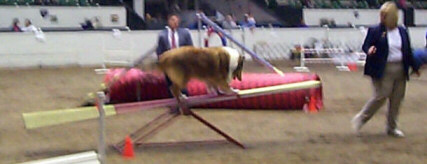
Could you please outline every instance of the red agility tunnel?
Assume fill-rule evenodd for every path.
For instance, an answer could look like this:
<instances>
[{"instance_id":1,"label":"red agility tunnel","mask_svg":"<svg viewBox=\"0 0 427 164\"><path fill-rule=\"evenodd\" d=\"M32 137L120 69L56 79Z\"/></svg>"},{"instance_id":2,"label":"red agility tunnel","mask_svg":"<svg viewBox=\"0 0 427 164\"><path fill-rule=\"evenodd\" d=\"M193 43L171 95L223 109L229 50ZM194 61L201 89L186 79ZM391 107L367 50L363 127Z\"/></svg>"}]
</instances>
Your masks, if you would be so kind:
<instances>
[{"instance_id":1,"label":"red agility tunnel","mask_svg":"<svg viewBox=\"0 0 427 164\"><path fill-rule=\"evenodd\" d=\"M110 87L110 103L120 103L142 101L169 98L171 97L166 86L166 83L164 75L157 73L149 73L136 69L132 69L126 72L121 69L112 69L105 75L105 82L108 86L113 81ZM215 108L238 109L301 109L311 100L317 109L323 108L322 93L322 88L305 89L249 98L245 98L220 102L199 106L199 108ZM244 73L241 81L234 80L230 85L234 88L242 90L286 84L314 80L321 80L316 74L304 73L288 73L283 76L275 74ZM205 84L197 80L191 80L187 86L189 96L203 95L207 93Z\"/></svg>"}]
</instances>

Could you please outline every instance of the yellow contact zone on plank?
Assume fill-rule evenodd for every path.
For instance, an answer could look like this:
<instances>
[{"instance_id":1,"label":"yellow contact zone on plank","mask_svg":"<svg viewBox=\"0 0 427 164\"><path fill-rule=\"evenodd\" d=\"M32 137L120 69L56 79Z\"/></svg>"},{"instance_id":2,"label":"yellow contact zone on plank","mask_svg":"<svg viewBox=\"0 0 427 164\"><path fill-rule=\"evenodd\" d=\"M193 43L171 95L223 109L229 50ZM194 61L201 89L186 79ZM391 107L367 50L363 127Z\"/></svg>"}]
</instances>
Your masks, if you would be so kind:
<instances>
[{"instance_id":1,"label":"yellow contact zone on plank","mask_svg":"<svg viewBox=\"0 0 427 164\"><path fill-rule=\"evenodd\" d=\"M97 107L83 107L81 108L77 108L57 110L45 111L27 113L23 113L24 124L27 129L30 129L42 127L66 123L91 119L99 117L99 113ZM106 116L116 115L116 111L113 105L105 105L104 108Z\"/></svg>"},{"instance_id":2,"label":"yellow contact zone on plank","mask_svg":"<svg viewBox=\"0 0 427 164\"><path fill-rule=\"evenodd\" d=\"M313 81L307 81L294 83L286 84L279 85L266 87L251 89L246 90L242 90L237 93L240 95L245 95L249 94L262 93L276 91L283 91L294 90L310 88L314 88L320 86L321 82L319 81L311 80Z\"/></svg>"}]
</instances>

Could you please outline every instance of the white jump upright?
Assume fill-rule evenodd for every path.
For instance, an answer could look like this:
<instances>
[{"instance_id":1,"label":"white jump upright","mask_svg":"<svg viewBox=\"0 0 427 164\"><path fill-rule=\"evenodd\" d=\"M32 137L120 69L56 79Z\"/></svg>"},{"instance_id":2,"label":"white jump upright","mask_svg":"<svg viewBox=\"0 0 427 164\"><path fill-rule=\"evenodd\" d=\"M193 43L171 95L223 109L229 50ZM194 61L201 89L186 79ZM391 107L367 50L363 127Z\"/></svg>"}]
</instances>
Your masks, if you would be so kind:
<instances>
[{"instance_id":1,"label":"white jump upright","mask_svg":"<svg viewBox=\"0 0 427 164\"><path fill-rule=\"evenodd\" d=\"M99 116L99 131L98 150L98 159L101 164L105 164L106 151L105 132L105 114L104 105L106 97L104 92L97 92L97 100Z\"/></svg>"},{"instance_id":2,"label":"white jump upright","mask_svg":"<svg viewBox=\"0 0 427 164\"><path fill-rule=\"evenodd\" d=\"M348 63L353 63L358 65L362 65L365 63L359 60L363 60L363 54L361 53L351 53L345 52L345 50L340 48L336 48L316 49L308 49L302 48L301 52L300 53L300 66L294 67L295 70L299 72L308 72L310 71L308 67L305 65L308 63L321 63L332 64L330 63L339 64L335 67L340 71L350 71L349 66L348 68ZM316 54L327 54L326 57L321 57L323 56L318 57L308 58L306 56L307 53ZM354 58L353 57L349 55L357 55L357 57L353 59ZM303 47L302 44L301 47ZM350 56L345 56L348 55Z\"/></svg>"},{"instance_id":3,"label":"white jump upright","mask_svg":"<svg viewBox=\"0 0 427 164\"><path fill-rule=\"evenodd\" d=\"M302 48L300 55L300 66L296 67L294 67L295 70L299 72L308 72L311 70L307 69L309 68L305 66L305 62L306 62L304 50Z\"/></svg>"},{"instance_id":4,"label":"white jump upright","mask_svg":"<svg viewBox=\"0 0 427 164\"><path fill-rule=\"evenodd\" d=\"M99 117L99 127L98 131L99 133L98 148L98 152L92 151L85 152L67 155L50 158L27 162L21 163L22 164L106 164L105 157L106 157L106 153L105 130L105 112L104 108L105 96L104 92L97 92L97 98Z\"/></svg>"}]
</instances>

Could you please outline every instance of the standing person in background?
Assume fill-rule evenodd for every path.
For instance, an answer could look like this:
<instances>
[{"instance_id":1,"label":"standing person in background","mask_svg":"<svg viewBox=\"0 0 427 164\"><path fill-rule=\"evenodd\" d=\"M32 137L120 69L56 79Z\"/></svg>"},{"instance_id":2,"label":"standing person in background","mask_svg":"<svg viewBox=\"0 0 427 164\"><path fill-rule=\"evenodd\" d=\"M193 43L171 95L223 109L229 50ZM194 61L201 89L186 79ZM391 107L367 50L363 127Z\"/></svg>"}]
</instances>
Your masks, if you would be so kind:
<instances>
[{"instance_id":1,"label":"standing person in background","mask_svg":"<svg viewBox=\"0 0 427 164\"><path fill-rule=\"evenodd\" d=\"M156 51L159 58L165 51L183 46L193 46L193 42L191 36L191 35L188 29L180 28L179 27L180 19L178 15L174 14L168 16L168 25L166 29L161 31L158 38L158 46L156 50Z\"/></svg>"},{"instance_id":2,"label":"standing person in background","mask_svg":"<svg viewBox=\"0 0 427 164\"><path fill-rule=\"evenodd\" d=\"M12 31L15 32L22 32L21 27L19 25L19 20L16 18L13 19L12 27Z\"/></svg>"},{"instance_id":3,"label":"standing person in background","mask_svg":"<svg viewBox=\"0 0 427 164\"><path fill-rule=\"evenodd\" d=\"M375 113L384 104L387 99L389 100L387 115L387 123L386 132L389 136L398 137L404 137L404 133L397 128L397 122L400 105L405 95L406 82L409 78L409 67L413 67L413 72L419 76L418 68L414 63L409 36L407 30L403 27L397 25L398 19L398 9L395 3L391 2L385 2L380 9L380 24L377 26L369 28L368 33L363 44L362 49L367 55L364 74L370 76L374 89L374 95L365 105L362 109L352 120L352 124L355 131L358 132L361 128Z\"/></svg>"},{"instance_id":4,"label":"standing person in background","mask_svg":"<svg viewBox=\"0 0 427 164\"><path fill-rule=\"evenodd\" d=\"M166 29L160 32L158 39L158 43L156 51L158 58L159 59L162 54L168 50L178 48L184 46L193 46L193 42L191 36L191 35L188 29L180 28L179 27L180 20L179 16L175 14L172 14L168 16L168 25ZM167 85L167 89L171 87L172 83L167 75L165 75ZM185 89L181 91L184 95L188 95L186 90ZM185 114L189 114L187 110L183 109L183 113ZM173 109L172 112L179 112L178 109ZM172 98L172 94L169 89L169 93Z\"/></svg>"},{"instance_id":5,"label":"standing person in background","mask_svg":"<svg viewBox=\"0 0 427 164\"><path fill-rule=\"evenodd\" d=\"M26 19L25 22L25 27L23 27L20 29L24 32L36 32L37 30L37 28L33 25L29 19Z\"/></svg>"}]
</instances>

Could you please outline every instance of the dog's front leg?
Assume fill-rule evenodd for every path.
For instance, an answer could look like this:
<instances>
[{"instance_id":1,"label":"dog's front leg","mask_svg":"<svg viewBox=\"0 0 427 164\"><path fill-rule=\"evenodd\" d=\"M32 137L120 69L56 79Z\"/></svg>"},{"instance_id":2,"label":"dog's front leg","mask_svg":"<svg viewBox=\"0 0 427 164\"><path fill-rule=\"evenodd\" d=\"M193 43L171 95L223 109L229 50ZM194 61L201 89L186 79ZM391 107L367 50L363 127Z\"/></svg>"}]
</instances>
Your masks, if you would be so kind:
<instances>
[{"instance_id":1,"label":"dog's front leg","mask_svg":"<svg viewBox=\"0 0 427 164\"><path fill-rule=\"evenodd\" d=\"M183 98L181 101L180 103L179 101L179 106L181 114L186 115L190 115L191 113L191 111L188 105L188 103L187 98Z\"/></svg>"},{"instance_id":2,"label":"dog's front leg","mask_svg":"<svg viewBox=\"0 0 427 164\"><path fill-rule=\"evenodd\" d=\"M214 95L214 96L218 95L218 91L217 87L213 86L214 85L207 84L207 93L210 95Z\"/></svg>"},{"instance_id":3,"label":"dog's front leg","mask_svg":"<svg viewBox=\"0 0 427 164\"><path fill-rule=\"evenodd\" d=\"M234 89L231 87L226 83L220 86L219 87L219 93L226 95L238 95L239 90L238 89Z\"/></svg>"},{"instance_id":4,"label":"dog's front leg","mask_svg":"<svg viewBox=\"0 0 427 164\"><path fill-rule=\"evenodd\" d=\"M239 89L235 89L231 87L230 87L228 92L227 93L227 94L232 95L238 95L238 93L240 90Z\"/></svg>"}]
</instances>

